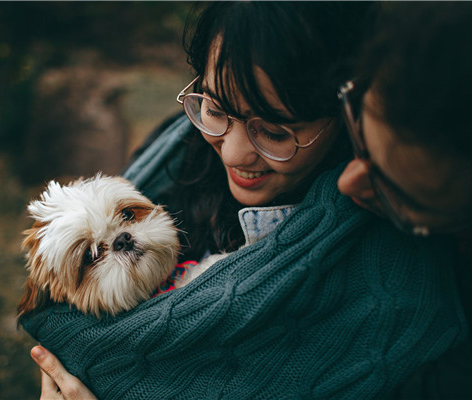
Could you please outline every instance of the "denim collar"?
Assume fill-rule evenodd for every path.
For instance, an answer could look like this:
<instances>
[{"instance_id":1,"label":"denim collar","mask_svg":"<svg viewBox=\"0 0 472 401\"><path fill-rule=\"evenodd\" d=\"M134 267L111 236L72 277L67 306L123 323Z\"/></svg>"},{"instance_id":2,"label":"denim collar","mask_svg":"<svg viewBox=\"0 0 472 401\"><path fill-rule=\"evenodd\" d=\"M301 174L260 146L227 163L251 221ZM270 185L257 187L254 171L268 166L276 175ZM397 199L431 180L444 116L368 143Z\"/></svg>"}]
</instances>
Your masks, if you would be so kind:
<instances>
[{"instance_id":1,"label":"denim collar","mask_svg":"<svg viewBox=\"0 0 472 401\"><path fill-rule=\"evenodd\" d=\"M238 214L240 223L245 236L246 245L251 245L269 235L276 227L280 223L292 212L296 205L283 205L285 206L263 207L250 207L241 209Z\"/></svg>"}]
</instances>

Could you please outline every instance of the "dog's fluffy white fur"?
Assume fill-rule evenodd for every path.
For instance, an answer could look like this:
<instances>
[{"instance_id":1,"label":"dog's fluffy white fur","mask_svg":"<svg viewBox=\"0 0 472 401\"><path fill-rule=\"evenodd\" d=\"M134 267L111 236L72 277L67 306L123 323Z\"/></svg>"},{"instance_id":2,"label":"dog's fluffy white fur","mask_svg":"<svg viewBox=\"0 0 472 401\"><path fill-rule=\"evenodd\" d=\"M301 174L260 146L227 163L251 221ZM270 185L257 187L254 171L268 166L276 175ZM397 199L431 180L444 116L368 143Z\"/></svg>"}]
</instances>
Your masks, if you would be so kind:
<instances>
[{"instance_id":1,"label":"dog's fluffy white fur","mask_svg":"<svg viewBox=\"0 0 472 401\"><path fill-rule=\"evenodd\" d=\"M28 250L27 267L29 271L25 294L18 308L19 316L41 308L51 302L66 302L74 305L81 311L99 316L103 312L113 315L132 308L145 299L166 279L174 268L179 250L177 231L172 220L161 206L157 206L136 190L132 184L121 177L98 176L88 179L80 179L64 187L56 182L50 182L40 199L31 202L27 209L35 220L33 227L25 232L27 236L22 245Z\"/></svg>"}]
</instances>

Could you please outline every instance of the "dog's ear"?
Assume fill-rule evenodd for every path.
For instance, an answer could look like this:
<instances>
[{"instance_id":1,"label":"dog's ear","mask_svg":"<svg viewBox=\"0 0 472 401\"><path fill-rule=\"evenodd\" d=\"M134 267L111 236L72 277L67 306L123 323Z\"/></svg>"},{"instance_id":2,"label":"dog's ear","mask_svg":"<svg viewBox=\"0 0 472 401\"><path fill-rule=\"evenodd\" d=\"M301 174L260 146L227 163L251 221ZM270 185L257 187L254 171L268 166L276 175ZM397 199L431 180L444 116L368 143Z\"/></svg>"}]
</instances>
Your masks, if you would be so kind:
<instances>
[{"instance_id":1,"label":"dog's ear","mask_svg":"<svg viewBox=\"0 0 472 401\"><path fill-rule=\"evenodd\" d=\"M38 234L41 229L46 225L46 223L35 221L32 227L28 229L24 230L22 234L26 236L22 243L22 250L27 249L32 251L32 253L36 253L36 251L39 246L39 238Z\"/></svg>"},{"instance_id":2,"label":"dog's ear","mask_svg":"<svg viewBox=\"0 0 472 401\"><path fill-rule=\"evenodd\" d=\"M21 317L34 310L38 310L46 306L50 303L50 296L48 288L41 289L30 276L27 280L25 293L21 299L17 309L18 315L18 322L20 321ZM38 235L39 230L47 224L36 221L31 228L27 229L23 233L26 237L22 244L22 249L28 249L28 265L40 264L40 260L35 259L38 257L40 259L39 255L37 256L37 252L40 242Z\"/></svg>"},{"instance_id":3,"label":"dog's ear","mask_svg":"<svg viewBox=\"0 0 472 401\"><path fill-rule=\"evenodd\" d=\"M60 210L61 205L61 201L60 201L63 197L64 191L66 191L58 182L54 181L50 181L47 186L45 190L41 194L39 200L35 200L31 201L27 207L27 209L30 214L36 221L40 222L53 218L55 210Z\"/></svg>"},{"instance_id":4,"label":"dog's ear","mask_svg":"<svg viewBox=\"0 0 472 401\"><path fill-rule=\"evenodd\" d=\"M35 285L29 277L26 283L26 291L21 299L17 309L18 315L18 323L22 317L29 313L33 311L38 311L43 308L51 304L50 296L48 288L42 289Z\"/></svg>"}]
</instances>

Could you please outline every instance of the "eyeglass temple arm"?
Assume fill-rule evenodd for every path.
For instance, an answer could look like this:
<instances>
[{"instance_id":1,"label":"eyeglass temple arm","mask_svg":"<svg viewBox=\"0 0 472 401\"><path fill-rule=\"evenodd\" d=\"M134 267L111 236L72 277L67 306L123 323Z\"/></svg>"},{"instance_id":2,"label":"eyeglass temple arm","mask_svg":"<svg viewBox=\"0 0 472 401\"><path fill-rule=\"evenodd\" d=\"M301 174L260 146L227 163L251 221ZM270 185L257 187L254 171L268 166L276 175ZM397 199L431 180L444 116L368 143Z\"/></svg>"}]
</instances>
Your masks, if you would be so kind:
<instances>
[{"instance_id":1,"label":"eyeglass temple arm","mask_svg":"<svg viewBox=\"0 0 472 401\"><path fill-rule=\"evenodd\" d=\"M178 95L176 99L176 100L178 103L183 104L183 97L185 96L185 92L191 87L195 84L195 82L201 77L199 76L198 76L190 82Z\"/></svg>"},{"instance_id":2,"label":"eyeglass temple arm","mask_svg":"<svg viewBox=\"0 0 472 401\"><path fill-rule=\"evenodd\" d=\"M341 101L343 105L343 111L345 118L346 122L351 130L355 130L355 119L353 113L352 108L347 98L349 94L354 88L354 81L348 81L342 86L341 86L338 92L338 97Z\"/></svg>"},{"instance_id":3,"label":"eyeglass temple arm","mask_svg":"<svg viewBox=\"0 0 472 401\"><path fill-rule=\"evenodd\" d=\"M296 144L297 147L300 148L306 148L313 144L320 136L329 126L333 120L334 118L335 117L331 117L326 124L318 133L314 138L307 143L302 145L297 143Z\"/></svg>"}]
</instances>

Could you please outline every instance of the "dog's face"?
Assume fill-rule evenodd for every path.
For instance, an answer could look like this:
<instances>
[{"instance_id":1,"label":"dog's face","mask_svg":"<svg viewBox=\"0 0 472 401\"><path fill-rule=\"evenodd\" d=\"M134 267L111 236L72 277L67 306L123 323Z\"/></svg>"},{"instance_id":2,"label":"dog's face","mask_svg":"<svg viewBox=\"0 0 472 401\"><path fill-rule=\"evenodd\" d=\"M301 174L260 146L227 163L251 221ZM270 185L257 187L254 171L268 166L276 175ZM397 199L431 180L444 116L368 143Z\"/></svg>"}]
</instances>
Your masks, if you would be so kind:
<instances>
[{"instance_id":1,"label":"dog's face","mask_svg":"<svg viewBox=\"0 0 472 401\"><path fill-rule=\"evenodd\" d=\"M20 316L45 305L50 301L74 304L79 310L99 316L102 311L113 315L121 311L131 309L141 301L149 298L154 289L166 279L174 268L179 248L176 229L172 220L162 207L155 205L136 190L132 184L122 178L98 176L87 180L80 180L63 187L52 181L39 200L30 203L28 210L35 221L33 227L25 232L27 236L22 245L28 249L28 268L30 272L27 283L27 290L18 308Z\"/></svg>"}]
</instances>

